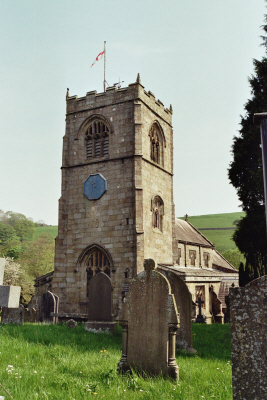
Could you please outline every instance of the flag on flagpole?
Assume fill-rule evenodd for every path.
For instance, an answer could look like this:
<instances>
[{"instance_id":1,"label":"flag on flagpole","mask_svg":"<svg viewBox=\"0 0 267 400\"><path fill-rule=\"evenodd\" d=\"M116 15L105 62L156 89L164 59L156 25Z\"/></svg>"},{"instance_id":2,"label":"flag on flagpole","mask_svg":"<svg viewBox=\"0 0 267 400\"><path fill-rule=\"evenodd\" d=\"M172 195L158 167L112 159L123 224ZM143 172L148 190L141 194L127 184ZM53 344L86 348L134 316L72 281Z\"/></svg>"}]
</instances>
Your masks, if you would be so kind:
<instances>
[{"instance_id":1,"label":"flag on flagpole","mask_svg":"<svg viewBox=\"0 0 267 400\"><path fill-rule=\"evenodd\" d=\"M100 52L96 58L96 59L91 66L92 69L92 66L104 56L105 50L101 51L103 52Z\"/></svg>"}]
</instances>

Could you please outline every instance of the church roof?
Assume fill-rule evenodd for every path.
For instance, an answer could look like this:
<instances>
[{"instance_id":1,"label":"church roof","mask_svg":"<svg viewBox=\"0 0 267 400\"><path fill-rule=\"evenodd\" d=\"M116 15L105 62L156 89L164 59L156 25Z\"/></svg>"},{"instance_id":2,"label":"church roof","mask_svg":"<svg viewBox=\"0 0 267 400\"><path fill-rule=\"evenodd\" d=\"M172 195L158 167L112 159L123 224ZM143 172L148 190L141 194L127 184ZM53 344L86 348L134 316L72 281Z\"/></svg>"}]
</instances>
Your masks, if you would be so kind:
<instances>
[{"instance_id":1,"label":"church roof","mask_svg":"<svg viewBox=\"0 0 267 400\"><path fill-rule=\"evenodd\" d=\"M201 245L207 247L214 247L212 243L203 235L187 221L186 221L176 218L175 223L175 227L176 237L178 241Z\"/></svg>"},{"instance_id":2,"label":"church roof","mask_svg":"<svg viewBox=\"0 0 267 400\"><path fill-rule=\"evenodd\" d=\"M234 267L218 252L215 248L213 251L213 268L219 267L218 269L224 270L225 269L229 270L233 270L233 272L238 272L235 267Z\"/></svg>"}]
</instances>

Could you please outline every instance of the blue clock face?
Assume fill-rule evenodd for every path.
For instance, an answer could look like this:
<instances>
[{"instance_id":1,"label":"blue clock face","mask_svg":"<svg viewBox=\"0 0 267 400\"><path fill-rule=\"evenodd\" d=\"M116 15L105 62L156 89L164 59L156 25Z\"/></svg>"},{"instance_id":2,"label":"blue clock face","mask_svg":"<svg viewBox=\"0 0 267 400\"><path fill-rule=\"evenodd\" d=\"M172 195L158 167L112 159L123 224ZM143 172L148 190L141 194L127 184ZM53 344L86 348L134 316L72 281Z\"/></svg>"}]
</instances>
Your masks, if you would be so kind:
<instances>
[{"instance_id":1,"label":"blue clock face","mask_svg":"<svg viewBox=\"0 0 267 400\"><path fill-rule=\"evenodd\" d=\"M89 175L89 176L84 183L84 186L83 191L85 196L90 200L94 200L98 199L104 194L107 189L107 182L105 178L100 174L92 174L94 175Z\"/></svg>"}]
</instances>

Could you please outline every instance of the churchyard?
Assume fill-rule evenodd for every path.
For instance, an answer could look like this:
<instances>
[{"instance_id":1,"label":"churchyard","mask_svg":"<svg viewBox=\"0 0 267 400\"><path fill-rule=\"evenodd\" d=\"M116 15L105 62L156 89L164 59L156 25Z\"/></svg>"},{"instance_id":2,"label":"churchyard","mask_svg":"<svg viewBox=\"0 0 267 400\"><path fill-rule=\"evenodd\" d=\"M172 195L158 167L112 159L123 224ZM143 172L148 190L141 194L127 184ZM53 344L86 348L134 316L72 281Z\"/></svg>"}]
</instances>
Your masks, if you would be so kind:
<instances>
[{"instance_id":1,"label":"churchyard","mask_svg":"<svg viewBox=\"0 0 267 400\"><path fill-rule=\"evenodd\" d=\"M83 324L78 324L77 329L68 329L65 324L59 325L32 324L28 323L21 326L11 324L0 327L1 354L0 382L15 400L57 399L72 400L80 400L92 398L107 399L179 399L188 400L205 399L228 400L232 399L232 386L230 332L230 324L222 324L207 325L193 324L193 346L199 353L191 354L184 351L176 353L176 360L179 367L179 382L169 379L146 377L135 374L117 375L117 364L121 356L122 340L122 332L120 327L115 335L100 333L96 334L84 330ZM0 395L5 396L5 400L10 398L0 386Z\"/></svg>"}]
</instances>

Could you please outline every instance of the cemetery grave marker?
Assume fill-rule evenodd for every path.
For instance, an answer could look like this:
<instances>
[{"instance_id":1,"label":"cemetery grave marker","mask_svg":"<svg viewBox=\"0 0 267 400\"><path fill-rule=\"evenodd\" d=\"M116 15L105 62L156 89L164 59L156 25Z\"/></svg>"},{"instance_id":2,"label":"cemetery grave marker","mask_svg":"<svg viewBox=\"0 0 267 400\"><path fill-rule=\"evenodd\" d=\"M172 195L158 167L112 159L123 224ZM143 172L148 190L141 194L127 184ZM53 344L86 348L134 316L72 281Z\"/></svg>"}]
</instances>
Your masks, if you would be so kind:
<instances>
[{"instance_id":1,"label":"cemetery grave marker","mask_svg":"<svg viewBox=\"0 0 267 400\"><path fill-rule=\"evenodd\" d=\"M88 301L89 307L88 316L88 320L85 324L85 329L88 330L92 329L99 330L109 330L114 333L117 329L117 322L114 322L112 311L112 286L110 278L103 272L99 272L92 277L89 283L88 292Z\"/></svg>"},{"instance_id":2,"label":"cemetery grave marker","mask_svg":"<svg viewBox=\"0 0 267 400\"><path fill-rule=\"evenodd\" d=\"M175 357L176 337L176 332L179 326L179 316L173 294L171 294L171 287L166 277L155 270L155 263L153 259L149 259L144 262L145 271L141 272L133 279L128 293L123 304L121 314L119 318L123 331L122 356L117 368L119 372L125 372L134 368L140 371L144 371L152 375L159 375L168 376L178 380L179 372Z\"/></svg>"},{"instance_id":3,"label":"cemetery grave marker","mask_svg":"<svg viewBox=\"0 0 267 400\"><path fill-rule=\"evenodd\" d=\"M266 399L267 391L267 276L262 276L243 287L231 288L229 293L230 307L230 316L231 336L232 366L233 400L261 400Z\"/></svg>"},{"instance_id":4,"label":"cemetery grave marker","mask_svg":"<svg viewBox=\"0 0 267 400\"><path fill-rule=\"evenodd\" d=\"M53 313L58 313L59 301L59 297L49 291L46 291L42 296L40 301L39 310L39 322L53 323L53 324L57 323L58 319L58 317L50 314Z\"/></svg>"},{"instance_id":5,"label":"cemetery grave marker","mask_svg":"<svg viewBox=\"0 0 267 400\"><path fill-rule=\"evenodd\" d=\"M198 300L195 302L198 304L199 310L199 314L198 314L196 319L195 322L198 323L205 323L205 320L202 314L201 308L201 304L204 304L204 301L201 300L201 297L198 297Z\"/></svg>"},{"instance_id":6,"label":"cemetery grave marker","mask_svg":"<svg viewBox=\"0 0 267 400\"><path fill-rule=\"evenodd\" d=\"M21 287L17 286L11 286L3 285L3 279L6 260L2 258L0 258L0 307L14 308L18 308L19 306L19 301L20 297Z\"/></svg>"}]
</instances>

